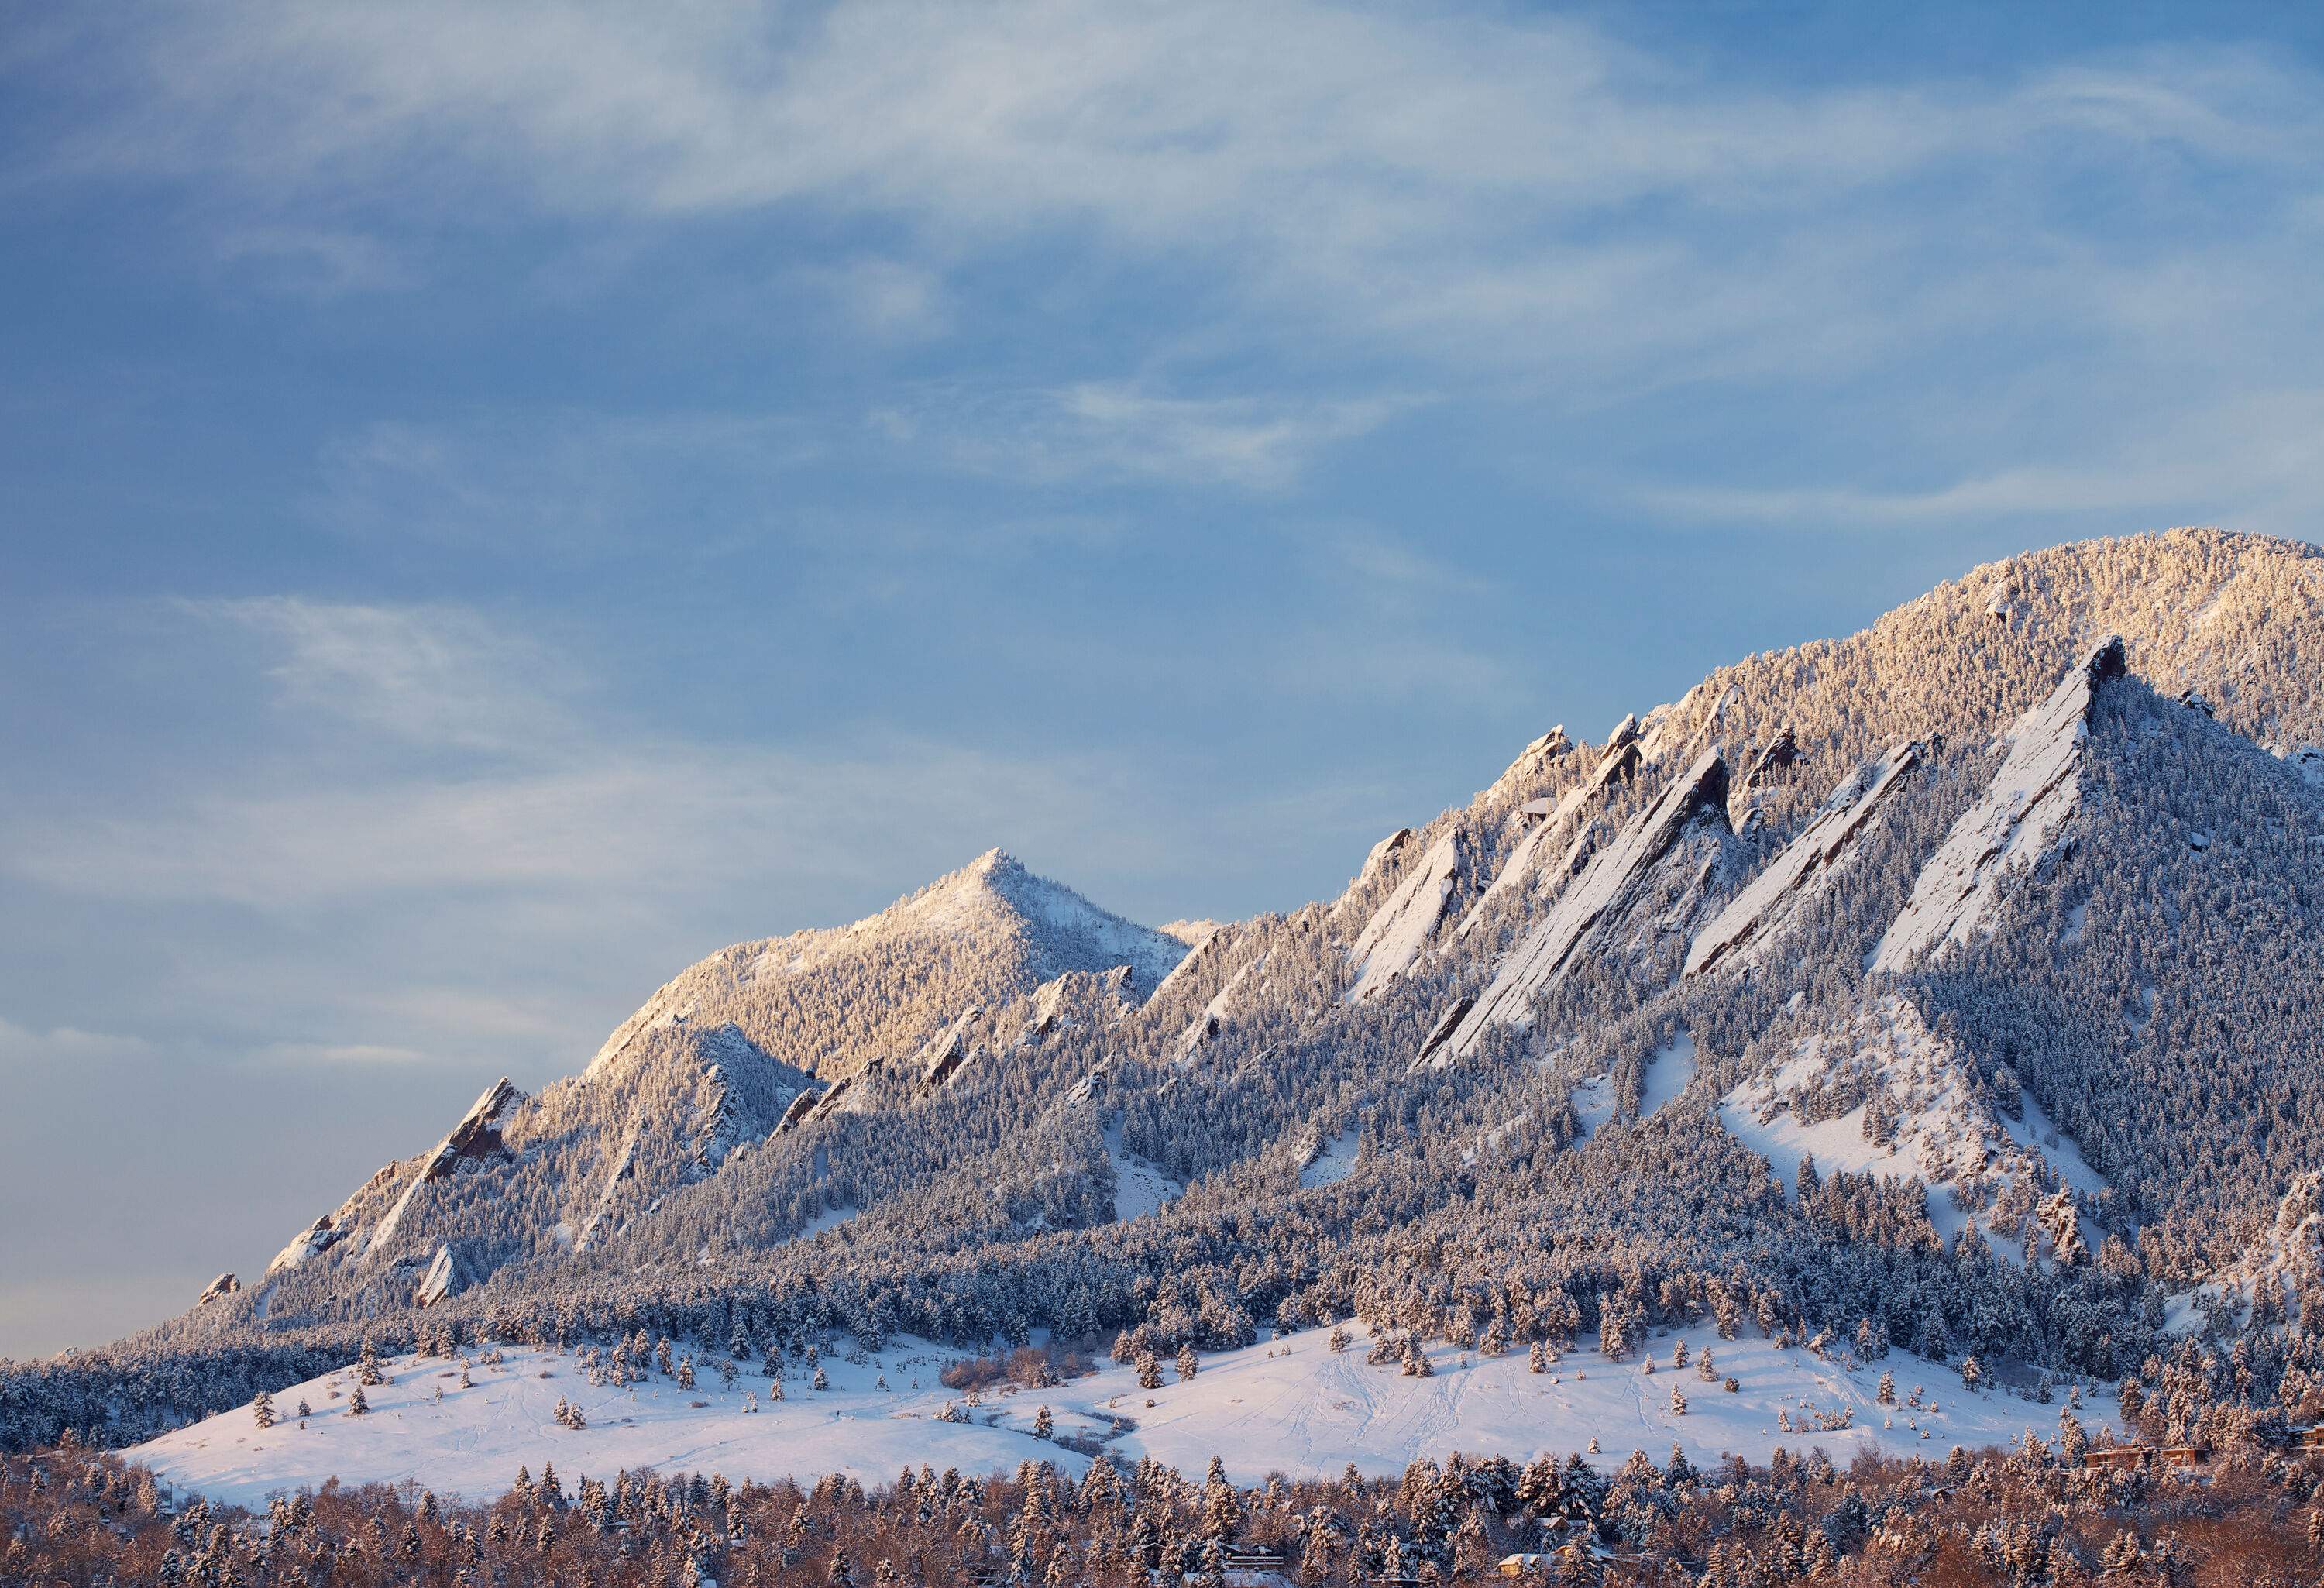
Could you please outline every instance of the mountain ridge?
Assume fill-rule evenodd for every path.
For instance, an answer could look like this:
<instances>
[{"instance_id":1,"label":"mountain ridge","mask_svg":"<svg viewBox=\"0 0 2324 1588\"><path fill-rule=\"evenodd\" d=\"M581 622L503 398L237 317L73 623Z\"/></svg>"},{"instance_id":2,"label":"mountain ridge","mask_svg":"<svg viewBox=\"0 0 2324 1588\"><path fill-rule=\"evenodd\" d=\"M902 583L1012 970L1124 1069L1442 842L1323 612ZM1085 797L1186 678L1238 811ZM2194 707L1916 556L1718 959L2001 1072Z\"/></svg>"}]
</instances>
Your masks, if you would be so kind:
<instances>
[{"instance_id":1,"label":"mountain ridge","mask_svg":"<svg viewBox=\"0 0 2324 1588\"><path fill-rule=\"evenodd\" d=\"M667 982L576 1076L507 1105L499 1140L422 1182L426 1153L367 1183L351 1223L415 1198L376 1260L327 1253L124 1343L128 1355L342 1349L355 1332L595 1330L641 1307L708 1337L1003 1339L1135 1326L1208 1350L1352 1315L1459 1342L1499 1316L1518 1335L1613 1330L1734 1306L1770 1333L1835 1328L2019 1370L2119 1375L2163 1347L2168 1298L2209 1282L2273 1219L2324 1135L2323 1088L2324 803L2301 754L2324 738L2324 553L2306 544L2186 531L2053 549L1972 570L1842 638L1748 656L1591 744L1546 732L1469 801L1388 835L1336 898L1172 937L1131 926L994 851L854 926L733 945ZM1996 799L2013 817L2070 784L2019 847L1976 841L1976 919L1882 965L1877 950ZM2011 735L2078 688L2049 741L2070 749L2043 789L2014 795Z\"/></svg>"}]
</instances>

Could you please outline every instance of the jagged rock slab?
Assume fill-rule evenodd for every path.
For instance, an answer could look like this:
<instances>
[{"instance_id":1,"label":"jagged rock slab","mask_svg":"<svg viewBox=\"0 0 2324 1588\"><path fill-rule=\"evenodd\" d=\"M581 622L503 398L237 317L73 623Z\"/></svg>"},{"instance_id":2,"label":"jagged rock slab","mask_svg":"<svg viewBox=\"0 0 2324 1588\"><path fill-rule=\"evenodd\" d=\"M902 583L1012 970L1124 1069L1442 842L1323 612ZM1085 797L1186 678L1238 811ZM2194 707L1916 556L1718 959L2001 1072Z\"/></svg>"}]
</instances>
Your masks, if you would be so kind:
<instances>
[{"instance_id":1,"label":"jagged rock slab","mask_svg":"<svg viewBox=\"0 0 2324 1588\"><path fill-rule=\"evenodd\" d=\"M335 1226L333 1216L326 1214L318 1217L309 1228L292 1240L268 1265L265 1277L271 1279L281 1272L290 1270L327 1251L343 1238L345 1232Z\"/></svg>"},{"instance_id":2,"label":"jagged rock slab","mask_svg":"<svg viewBox=\"0 0 2324 1588\"><path fill-rule=\"evenodd\" d=\"M982 1008L971 1005L945 1031L924 1047L915 1062L921 1092L932 1091L946 1083L965 1064L970 1053L968 1033L973 1024L982 1016Z\"/></svg>"},{"instance_id":3,"label":"jagged rock slab","mask_svg":"<svg viewBox=\"0 0 2324 1588\"><path fill-rule=\"evenodd\" d=\"M1462 919L1458 930L1464 937L1479 923L1489 903L1509 888L1518 886L1533 874L1540 850L1565 831L1581 814L1602 799L1612 787L1628 780L1638 766L1639 755L1634 733L1609 746L1590 775L1554 801L1536 800L1519 808L1518 816L1534 823Z\"/></svg>"},{"instance_id":4,"label":"jagged rock slab","mask_svg":"<svg viewBox=\"0 0 2324 1588\"><path fill-rule=\"evenodd\" d=\"M1803 900L1920 759L1922 745L1909 741L1892 749L1878 763L1854 771L1832 793L1809 825L1692 941L1683 972L1692 975L1730 961L1748 961L1792 919Z\"/></svg>"},{"instance_id":5,"label":"jagged rock slab","mask_svg":"<svg viewBox=\"0 0 2324 1588\"><path fill-rule=\"evenodd\" d=\"M1375 844L1347 891L1352 894L1361 890L1381 875L1401 856L1416 837L1414 829L1407 826L1397 829Z\"/></svg>"},{"instance_id":6,"label":"jagged rock slab","mask_svg":"<svg viewBox=\"0 0 2324 1588\"><path fill-rule=\"evenodd\" d=\"M1745 793L1775 781L1785 774L1799 758L1794 731L1787 725L1782 726L1755 759L1738 785L1739 790Z\"/></svg>"},{"instance_id":7,"label":"jagged rock slab","mask_svg":"<svg viewBox=\"0 0 2324 1588\"><path fill-rule=\"evenodd\" d=\"M1525 1016L1536 997L1558 976L1582 939L1602 918L1631 900L1642 877L1674 845L1691 821L1709 813L1723 825L1729 771L1720 750L1710 747L1610 844L1599 851L1553 906L1548 915L1505 957L1489 986L1445 1043L1451 1058L1467 1057L1492 1025L1515 1023Z\"/></svg>"},{"instance_id":8,"label":"jagged rock slab","mask_svg":"<svg viewBox=\"0 0 2324 1588\"><path fill-rule=\"evenodd\" d=\"M2079 803L2079 775L2094 693L2100 685L2126 672L2124 647L2118 636L2098 643L2044 700L2020 717L2011 731L2012 748L1992 781L1921 871L1906 905L1886 932L1868 966L1882 973L1904 970L1947 941L1964 942L1986 921L2001 882L2014 870L2030 864L2052 849Z\"/></svg>"},{"instance_id":9,"label":"jagged rock slab","mask_svg":"<svg viewBox=\"0 0 2324 1588\"><path fill-rule=\"evenodd\" d=\"M458 1266L449 1244L439 1244L428 1268L413 1294L413 1304L422 1309L456 1295L462 1284Z\"/></svg>"},{"instance_id":10,"label":"jagged rock slab","mask_svg":"<svg viewBox=\"0 0 2324 1588\"><path fill-rule=\"evenodd\" d=\"M1444 1011L1425 1038L1406 1073L1412 1074L1433 1062L1441 1066L1443 1060L1438 1056L1475 1002L1474 994L1464 994L1456 998Z\"/></svg>"},{"instance_id":11,"label":"jagged rock slab","mask_svg":"<svg viewBox=\"0 0 2324 1588\"><path fill-rule=\"evenodd\" d=\"M374 1231L365 1249L366 1255L383 1251L421 1188L453 1173L463 1162L482 1161L503 1150L502 1123L504 1112L521 1095L504 1076L482 1094L414 1174L392 1208Z\"/></svg>"},{"instance_id":12,"label":"jagged rock slab","mask_svg":"<svg viewBox=\"0 0 2324 1588\"><path fill-rule=\"evenodd\" d=\"M1451 829L1433 844L1422 860L1373 914L1351 952L1360 971L1348 995L1349 1002L1362 1002L1383 991L1416 963L1452 906L1463 870L1462 847L1457 829Z\"/></svg>"},{"instance_id":13,"label":"jagged rock slab","mask_svg":"<svg viewBox=\"0 0 2324 1588\"><path fill-rule=\"evenodd\" d=\"M241 1288L235 1272L226 1272L219 1275L201 1292L194 1305L198 1307L237 1293Z\"/></svg>"}]
</instances>

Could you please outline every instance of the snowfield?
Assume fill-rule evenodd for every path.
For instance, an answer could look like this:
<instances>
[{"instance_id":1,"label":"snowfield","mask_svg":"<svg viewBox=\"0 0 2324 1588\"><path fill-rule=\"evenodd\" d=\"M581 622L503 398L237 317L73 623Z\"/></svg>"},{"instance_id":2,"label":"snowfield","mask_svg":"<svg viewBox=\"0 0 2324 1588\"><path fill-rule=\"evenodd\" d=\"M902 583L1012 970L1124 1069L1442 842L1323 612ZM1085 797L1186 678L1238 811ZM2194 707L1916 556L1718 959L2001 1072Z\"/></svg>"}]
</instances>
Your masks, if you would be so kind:
<instances>
[{"instance_id":1,"label":"snowfield","mask_svg":"<svg viewBox=\"0 0 2324 1588\"><path fill-rule=\"evenodd\" d=\"M869 1484L890 1480L906 1463L983 1473L1044 1458L1078 1474L1089 1458L1031 1434L1038 1406L1049 1405L1059 1436L1096 1438L1120 1465L1148 1455L1194 1473L1216 1453L1239 1483L1270 1473L1334 1477L1351 1463L1368 1474L1393 1475L1421 1456L1585 1451L1607 1472L1637 1448L1662 1463L1676 1443L1698 1463L1729 1452L1764 1461L1776 1446L1825 1448L1842 1463L1858 1448L1930 1454L2055 1434L2061 1406L2045 1406L1990 1389L1965 1392L1953 1371L1901 1353L1861 1367L1753 1336L1723 1342L1706 1325L1654 1338L1655 1372L1582 1349L1535 1376L1522 1350L1491 1360L1441 1343L1428 1349L1434 1377L1406 1377L1396 1363L1367 1364L1362 1329L1344 1353L1332 1353L1323 1329L1205 1358L1195 1379L1146 1391L1119 1365L1049 1390L988 1391L976 1408L938 1383L938 1371L960 1353L907 1340L859 1363L826 1357L831 1390L813 1392L795 1363L781 1402L767 1403L768 1380L753 1371L728 1388L706 1367L691 1392L657 1374L650 1383L592 1388L569 1353L512 1348L499 1369L470 1364L473 1388L458 1389L458 1363L403 1356L382 1364L392 1382L367 1390L368 1416L349 1416L353 1369L274 1392L280 1425L262 1431L244 1407L169 1434L126 1453L171 1483L225 1502L260 1507L270 1494L341 1482L404 1482L475 1500L501 1493L522 1465L537 1474L552 1461L566 1481L646 1467L769 1480L844 1472ZM2112 1420L2112 1401L2091 1395L2079 1415L2092 1428ZM1708 1348L1737 1392L1699 1377L1695 1365ZM587 1426L568 1430L554 1419L560 1397L582 1409ZM1894 1373L1897 1407L1877 1403L1881 1370ZM302 1429L294 1410L303 1398L314 1410ZM947 1403L966 1421L939 1420ZM1683 1340L1690 1365L1672 1365ZM1922 1408L1902 1404L1921 1389Z\"/></svg>"}]
</instances>

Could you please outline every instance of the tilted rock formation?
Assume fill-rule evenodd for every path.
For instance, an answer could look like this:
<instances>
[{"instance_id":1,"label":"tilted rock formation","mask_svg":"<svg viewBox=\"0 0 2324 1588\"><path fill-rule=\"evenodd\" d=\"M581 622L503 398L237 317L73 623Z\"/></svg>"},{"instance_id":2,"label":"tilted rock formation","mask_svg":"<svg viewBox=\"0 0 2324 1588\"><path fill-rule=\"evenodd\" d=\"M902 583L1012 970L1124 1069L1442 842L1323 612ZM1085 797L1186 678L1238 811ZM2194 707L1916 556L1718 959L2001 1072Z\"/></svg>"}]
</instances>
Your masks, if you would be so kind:
<instances>
[{"instance_id":1,"label":"tilted rock formation","mask_svg":"<svg viewBox=\"0 0 2324 1588\"><path fill-rule=\"evenodd\" d=\"M1790 920L1802 902L1901 780L1918 762L1923 748L1916 741L1897 745L1875 766L1858 769L1837 788L1811 823L1692 942L1683 968L1692 975L1731 960L1749 960Z\"/></svg>"},{"instance_id":2,"label":"tilted rock formation","mask_svg":"<svg viewBox=\"0 0 2324 1588\"><path fill-rule=\"evenodd\" d=\"M1984 793L1959 821L1917 877L1909 900L1882 938L1869 966L1876 972L1895 972L1907 968L1947 941L1964 942L1987 919L1999 884L2013 870L2030 865L2053 847L2080 802L2079 774L2094 693L2103 684L2126 673L2124 644L2116 636L2097 644L2041 703L2020 717L2011 731L2011 751Z\"/></svg>"},{"instance_id":3,"label":"tilted rock formation","mask_svg":"<svg viewBox=\"0 0 2324 1588\"><path fill-rule=\"evenodd\" d=\"M1609 845L1596 853L1578 877L1561 893L1546 917L1505 957L1488 988L1446 1042L1452 1058L1467 1057L1489 1027L1520 1021L1536 996L1560 974L1575 949L1601 919L1630 900L1646 872L1669 851L1691 821L1708 816L1723 826L1729 769L1718 746L1706 751Z\"/></svg>"},{"instance_id":4,"label":"tilted rock formation","mask_svg":"<svg viewBox=\"0 0 2324 1588\"><path fill-rule=\"evenodd\" d=\"M1457 829L1448 829L1372 916L1352 948L1351 955L1360 972L1348 996L1352 1002L1374 997L1406 972L1418 958L1450 909L1463 872L1462 847Z\"/></svg>"}]
</instances>

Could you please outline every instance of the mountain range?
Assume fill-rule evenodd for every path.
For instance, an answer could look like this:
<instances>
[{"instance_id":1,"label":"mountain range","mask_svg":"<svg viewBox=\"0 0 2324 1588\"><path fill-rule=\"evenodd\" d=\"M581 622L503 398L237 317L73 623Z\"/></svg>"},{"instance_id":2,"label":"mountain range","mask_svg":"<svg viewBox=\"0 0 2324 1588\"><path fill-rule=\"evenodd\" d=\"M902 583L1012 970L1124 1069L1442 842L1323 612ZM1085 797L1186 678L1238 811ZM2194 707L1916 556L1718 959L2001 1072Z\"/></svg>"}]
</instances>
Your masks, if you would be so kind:
<instances>
[{"instance_id":1,"label":"mountain range","mask_svg":"<svg viewBox=\"0 0 2324 1588\"><path fill-rule=\"evenodd\" d=\"M1463 1346L1487 1335L1610 1341L1710 1318L1953 1361L1976 1353L2001 1375L2132 1376L2174 1334L2303 1316L2324 1274L2316 1238L2324 1113L2324 551L2299 542L2184 530L2064 546L1975 568L1849 636L1747 657L1595 738L1548 726L1469 802L1382 836L1335 899L1175 935L1127 922L995 850L856 925L734 945L669 980L573 1075L529 1095L497 1079L424 1151L371 1171L255 1276L224 1276L185 1314L110 1348L0 1371L0 1438L149 1433L382 1346L453 1337L550 1342L646 1327L754 1353L809 1339L1140 1339L1215 1351L1350 1316Z\"/></svg>"}]
</instances>

